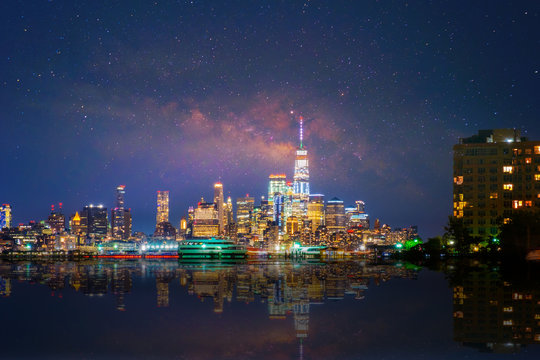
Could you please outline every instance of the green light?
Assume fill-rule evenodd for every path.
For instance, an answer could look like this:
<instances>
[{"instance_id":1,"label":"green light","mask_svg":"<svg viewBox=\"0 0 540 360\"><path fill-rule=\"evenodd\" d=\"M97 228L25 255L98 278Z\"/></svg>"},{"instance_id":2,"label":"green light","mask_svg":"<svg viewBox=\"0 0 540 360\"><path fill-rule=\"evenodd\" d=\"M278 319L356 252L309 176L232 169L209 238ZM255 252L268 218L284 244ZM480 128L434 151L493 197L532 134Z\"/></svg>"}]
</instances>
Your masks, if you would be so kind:
<instances>
[{"instance_id":1,"label":"green light","mask_svg":"<svg viewBox=\"0 0 540 360\"><path fill-rule=\"evenodd\" d=\"M403 246L403 244L401 243L396 243L395 247L399 249L401 249Z\"/></svg>"},{"instance_id":2,"label":"green light","mask_svg":"<svg viewBox=\"0 0 540 360\"><path fill-rule=\"evenodd\" d=\"M501 241L499 239L495 238L493 238L493 242L495 243L499 243Z\"/></svg>"}]
</instances>

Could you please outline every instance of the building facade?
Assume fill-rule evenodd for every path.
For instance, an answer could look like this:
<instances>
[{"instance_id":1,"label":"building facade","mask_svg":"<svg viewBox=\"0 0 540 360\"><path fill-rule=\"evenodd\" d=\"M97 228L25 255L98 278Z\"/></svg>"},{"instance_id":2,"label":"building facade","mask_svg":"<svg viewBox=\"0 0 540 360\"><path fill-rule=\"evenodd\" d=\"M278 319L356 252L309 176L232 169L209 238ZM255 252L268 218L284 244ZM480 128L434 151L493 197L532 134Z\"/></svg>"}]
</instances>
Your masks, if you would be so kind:
<instances>
[{"instance_id":1,"label":"building facade","mask_svg":"<svg viewBox=\"0 0 540 360\"><path fill-rule=\"evenodd\" d=\"M310 219L311 225L311 230L313 233L317 230L319 226L323 226L325 223L325 212L324 195L320 194L310 194L310 200L308 204L307 213L307 217L309 221Z\"/></svg>"},{"instance_id":2,"label":"building facade","mask_svg":"<svg viewBox=\"0 0 540 360\"><path fill-rule=\"evenodd\" d=\"M156 225L165 222L169 222L169 191L157 191L157 206Z\"/></svg>"},{"instance_id":3,"label":"building facade","mask_svg":"<svg viewBox=\"0 0 540 360\"><path fill-rule=\"evenodd\" d=\"M225 217L225 209L223 187L222 183L219 182L214 184L214 204L218 213L219 229L219 235L223 235L226 224Z\"/></svg>"},{"instance_id":4,"label":"building facade","mask_svg":"<svg viewBox=\"0 0 540 360\"><path fill-rule=\"evenodd\" d=\"M325 223L329 233L342 232L346 230L346 218L345 209L343 201L335 197L327 202L326 210Z\"/></svg>"},{"instance_id":5,"label":"building facade","mask_svg":"<svg viewBox=\"0 0 540 360\"><path fill-rule=\"evenodd\" d=\"M237 232L239 234L249 234L251 231L251 222L252 216L254 209L254 198L247 195L244 197L237 198L237 210L236 214Z\"/></svg>"},{"instance_id":6,"label":"building facade","mask_svg":"<svg viewBox=\"0 0 540 360\"><path fill-rule=\"evenodd\" d=\"M296 151L293 182L293 192L292 215L296 216L299 218L304 218L307 214L307 205L309 201L310 190L309 183L309 167L308 154L303 144L303 118L300 116L300 134L299 132L300 144Z\"/></svg>"},{"instance_id":7,"label":"building facade","mask_svg":"<svg viewBox=\"0 0 540 360\"><path fill-rule=\"evenodd\" d=\"M481 237L492 237L497 235L499 222L507 222L513 212L529 209L540 209L540 141L530 141L526 138L520 136L519 130L511 129L495 129L491 130L480 130L477 135L461 139L459 143L454 146L453 167L453 217L462 218L471 235Z\"/></svg>"},{"instance_id":8,"label":"building facade","mask_svg":"<svg viewBox=\"0 0 540 360\"><path fill-rule=\"evenodd\" d=\"M125 208L125 203L124 199L125 193L125 185L119 185L116 189L116 207L111 210L111 219L112 237L119 239L128 239L131 235L131 226L132 222L130 210Z\"/></svg>"},{"instance_id":9,"label":"building facade","mask_svg":"<svg viewBox=\"0 0 540 360\"><path fill-rule=\"evenodd\" d=\"M108 224L107 209L101 205L97 206L92 205L88 205L83 208L80 215L80 223L84 233L89 237L96 238L103 238L107 236L108 230Z\"/></svg>"},{"instance_id":10,"label":"building facade","mask_svg":"<svg viewBox=\"0 0 540 360\"><path fill-rule=\"evenodd\" d=\"M11 206L8 204L3 204L0 208L0 230L4 228L10 228L11 226L12 219Z\"/></svg>"},{"instance_id":11,"label":"building facade","mask_svg":"<svg viewBox=\"0 0 540 360\"><path fill-rule=\"evenodd\" d=\"M218 212L215 207L215 203L209 203L204 201L202 198L197 207L194 211L193 230L193 237L197 237L204 238L214 237L219 235L219 225Z\"/></svg>"}]
</instances>

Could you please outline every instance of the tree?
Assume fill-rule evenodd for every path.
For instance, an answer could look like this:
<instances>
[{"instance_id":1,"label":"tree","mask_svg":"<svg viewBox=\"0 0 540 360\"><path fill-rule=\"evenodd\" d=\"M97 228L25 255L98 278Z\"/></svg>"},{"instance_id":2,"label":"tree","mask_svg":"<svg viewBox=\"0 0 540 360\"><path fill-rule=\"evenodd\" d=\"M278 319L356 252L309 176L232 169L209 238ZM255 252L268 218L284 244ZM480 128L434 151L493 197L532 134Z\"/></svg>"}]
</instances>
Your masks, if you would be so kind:
<instances>
[{"instance_id":1,"label":"tree","mask_svg":"<svg viewBox=\"0 0 540 360\"><path fill-rule=\"evenodd\" d=\"M524 211L514 212L510 218L509 222L501 226L500 240L502 250L505 256L524 258L530 249L540 248L540 211Z\"/></svg>"},{"instance_id":2,"label":"tree","mask_svg":"<svg viewBox=\"0 0 540 360\"><path fill-rule=\"evenodd\" d=\"M449 216L448 224L445 228L445 237L452 239L455 243L455 247L458 253L462 254L466 254L470 252L470 246L475 243L475 239L470 233L466 226L465 226L463 218L453 217L455 216Z\"/></svg>"}]
</instances>

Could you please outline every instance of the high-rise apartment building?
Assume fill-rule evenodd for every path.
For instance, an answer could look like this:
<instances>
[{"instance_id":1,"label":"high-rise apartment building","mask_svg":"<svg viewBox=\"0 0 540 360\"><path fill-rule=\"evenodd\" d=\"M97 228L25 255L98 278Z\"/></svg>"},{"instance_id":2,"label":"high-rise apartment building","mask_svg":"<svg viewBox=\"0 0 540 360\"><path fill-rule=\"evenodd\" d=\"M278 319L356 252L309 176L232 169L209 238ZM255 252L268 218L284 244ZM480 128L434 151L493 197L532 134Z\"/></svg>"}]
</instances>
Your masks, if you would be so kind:
<instances>
[{"instance_id":1,"label":"high-rise apartment building","mask_svg":"<svg viewBox=\"0 0 540 360\"><path fill-rule=\"evenodd\" d=\"M3 204L0 208L0 230L4 228L10 228L11 226L12 219L11 206L8 204Z\"/></svg>"},{"instance_id":2,"label":"high-rise apartment building","mask_svg":"<svg viewBox=\"0 0 540 360\"><path fill-rule=\"evenodd\" d=\"M300 130L299 134L300 144L296 151L293 184L293 192L292 215L296 216L299 218L304 218L307 214L307 205L309 201L310 188L309 187L309 165L307 151L303 144L303 118L300 116Z\"/></svg>"},{"instance_id":3,"label":"high-rise apartment building","mask_svg":"<svg viewBox=\"0 0 540 360\"><path fill-rule=\"evenodd\" d=\"M169 191L157 191L157 205L156 226L161 223L164 222L169 222Z\"/></svg>"},{"instance_id":4,"label":"high-rise apartment building","mask_svg":"<svg viewBox=\"0 0 540 360\"><path fill-rule=\"evenodd\" d=\"M237 199L237 233L240 234L249 234L251 230L251 220L254 209L254 198L247 195L243 197Z\"/></svg>"},{"instance_id":5,"label":"high-rise apartment building","mask_svg":"<svg viewBox=\"0 0 540 360\"><path fill-rule=\"evenodd\" d=\"M345 209L343 201L335 197L327 202L326 210L325 223L329 233L334 233L338 232L345 231L346 227L346 220Z\"/></svg>"},{"instance_id":6,"label":"high-rise apartment building","mask_svg":"<svg viewBox=\"0 0 540 360\"><path fill-rule=\"evenodd\" d=\"M224 196L223 191L223 184L219 182L214 184L214 204L218 213L219 229L219 235L223 235L226 223L225 218Z\"/></svg>"},{"instance_id":7,"label":"high-rise apartment building","mask_svg":"<svg viewBox=\"0 0 540 360\"><path fill-rule=\"evenodd\" d=\"M513 129L494 129L490 130L480 130L477 135L461 139L458 144L454 146L453 174L454 178L453 191L453 216L462 219L472 235L481 237L496 236L498 232L499 218L506 222L514 211L526 209L540 208L540 141L530 141L526 138L520 136L519 130Z\"/></svg>"}]
</instances>

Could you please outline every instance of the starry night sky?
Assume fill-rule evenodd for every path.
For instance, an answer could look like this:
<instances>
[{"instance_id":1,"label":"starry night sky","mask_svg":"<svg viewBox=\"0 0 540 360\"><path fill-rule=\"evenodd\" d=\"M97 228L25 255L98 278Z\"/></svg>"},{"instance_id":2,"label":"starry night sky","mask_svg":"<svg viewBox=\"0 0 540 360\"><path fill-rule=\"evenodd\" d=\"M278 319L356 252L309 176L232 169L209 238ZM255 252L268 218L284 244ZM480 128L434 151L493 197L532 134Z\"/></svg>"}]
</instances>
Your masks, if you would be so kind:
<instances>
[{"instance_id":1,"label":"starry night sky","mask_svg":"<svg viewBox=\"0 0 540 360\"><path fill-rule=\"evenodd\" d=\"M134 231L154 231L156 190L171 190L171 222L177 227L181 216L202 197L212 200L214 182L222 180L226 196L266 195L268 174L285 173L292 178L298 129L295 114L305 117L305 144L310 156L311 192L344 199L346 204L363 199L372 218L395 227L417 224L423 237L441 234L451 210L452 147L459 137L469 136L484 128L516 127L532 139L539 140L540 2L444 1L158 1L4 1L0 6L2 87L0 109L2 149L2 175L0 179L0 203L12 204L15 223L46 218L51 203L63 202L67 215L90 203L113 206L115 186L126 184L126 205L133 211Z\"/></svg>"}]
</instances>

